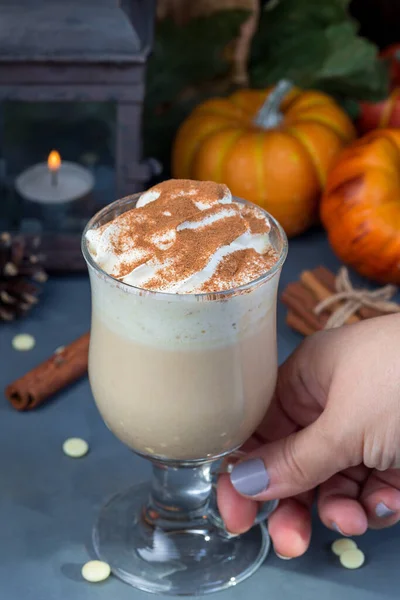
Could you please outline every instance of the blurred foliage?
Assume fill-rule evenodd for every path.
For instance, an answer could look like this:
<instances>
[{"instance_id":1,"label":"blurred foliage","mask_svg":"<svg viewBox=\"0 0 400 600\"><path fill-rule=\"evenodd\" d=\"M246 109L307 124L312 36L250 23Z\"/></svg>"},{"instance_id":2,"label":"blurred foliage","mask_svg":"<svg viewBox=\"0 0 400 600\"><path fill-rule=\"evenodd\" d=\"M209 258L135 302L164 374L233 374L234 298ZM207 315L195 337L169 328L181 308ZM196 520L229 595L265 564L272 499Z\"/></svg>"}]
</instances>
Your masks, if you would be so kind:
<instances>
[{"instance_id":1,"label":"blurred foliage","mask_svg":"<svg viewBox=\"0 0 400 600\"><path fill-rule=\"evenodd\" d=\"M379 100L388 93L388 76L386 64L378 59L378 47L358 35L358 24L348 15L349 0L272 0L262 11L258 29L254 36L249 64L250 86L257 88L266 87L285 77L301 87L321 89L335 96L353 118L357 116L358 100ZM240 31L240 26L249 15L246 11L224 10L207 17L195 18L183 27L170 20L161 21L157 26L154 51L149 63L144 118L144 139L146 155L157 157L165 165L167 177L172 140L178 127L185 117L199 102L209 96L226 94L233 90L229 83L230 62L227 47Z\"/></svg>"},{"instance_id":2,"label":"blurred foliage","mask_svg":"<svg viewBox=\"0 0 400 600\"><path fill-rule=\"evenodd\" d=\"M172 142L178 126L182 121L200 101L212 95L227 93L230 89L229 73L231 66L229 58L229 43L238 36L241 24L248 18L250 12L242 10L223 10L208 16L195 18L183 26L175 24L170 18L157 23L153 53L149 61L147 75L147 87L144 111L144 150L146 156L154 156L162 162L166 170L164 177L167 173Z\"/></svg>"},{"instance_id":3,"label":"blurred foliage","mask_svg":"<svg viewBox=\"0 0 400 600\"><path fill-rule=\"evenodd\" d=\"M339 98L350 98L354 100L379 100L387 95L389 86L387 67L378 57L378 48L372 43L358 35L358 24L348 15L349 0L281 0L270 9L266 8L262 13L258 30L253 39L252 52L249 65L251 82L254 87L263 87L274 83L283 77L289 79L301 87L321 89Z\"/></svg>"}]
</instances>

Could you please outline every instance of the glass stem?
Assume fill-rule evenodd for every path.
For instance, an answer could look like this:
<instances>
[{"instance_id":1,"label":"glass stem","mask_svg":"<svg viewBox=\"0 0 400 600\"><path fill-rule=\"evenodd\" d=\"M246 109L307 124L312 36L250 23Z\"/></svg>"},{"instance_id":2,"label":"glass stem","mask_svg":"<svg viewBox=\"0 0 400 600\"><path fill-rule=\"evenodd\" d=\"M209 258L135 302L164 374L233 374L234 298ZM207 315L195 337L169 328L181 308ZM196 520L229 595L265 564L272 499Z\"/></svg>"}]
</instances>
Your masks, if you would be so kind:
<instances>
[{"instance_id":1,"label":"glass stem","mask_svg":"<svg viewBox=\"0 0 400 600\"><path fill-rule=\"evenodd\" d=\"M182 466L169 466L165 464L154 462L152 466L153 470L149 500L145 513L146 521L155 526L171 529L179 529L190 526L206 518L212 489L212 483L211 462L194 467Z\"/></svg>"}]
</instances>

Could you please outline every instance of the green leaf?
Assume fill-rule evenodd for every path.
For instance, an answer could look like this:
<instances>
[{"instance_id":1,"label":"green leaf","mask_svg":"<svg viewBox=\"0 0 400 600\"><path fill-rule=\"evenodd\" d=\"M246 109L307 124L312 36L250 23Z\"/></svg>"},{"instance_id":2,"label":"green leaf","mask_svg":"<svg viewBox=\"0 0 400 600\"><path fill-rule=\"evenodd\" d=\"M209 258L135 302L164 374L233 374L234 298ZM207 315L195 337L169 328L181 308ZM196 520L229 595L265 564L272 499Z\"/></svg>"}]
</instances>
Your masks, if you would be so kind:
<instances>
[{"instance_id":1,"label":"green leaf","mask_svg":"<svg viewBox=\"0 0 400 600\"><path fill-rule=\"evenodd\" d=\"M318 74L318 78L323 79L338 77L342 77L351 73L361 71L367 66L373 64L376 56L376 50L374 46L363 39L356 36L356 28L354 24L350 22L344 22L327 28L324 33L327 43L327 55Z\"/></svg>"},{"instance_id":2,"label":"green leaf","mask_svg":"<svg viewBox=\"0 0 400 600\"><path fill-rule=\"evenodd\" d=\"M282 78L288 78L294 83L300 86L307 87L313 84L315 78L314 73L321 68L324 55L326 51L326 41L322 33L317 31L305 31L303 34L296 37L290 36L285 44L264 48L263 52L263 56L258 59L253 59L250 71L252 85L256 87L264 87L275 83Z\"/></svg>"},{"instance_id":3,"label":"green leaf","mask_svg":"<svg viewBox=\"0 0 400 600\"><path fill-rule=\"evenodd\" d=\"M340 98L341 97L347 97L352 100L377 102L382 100L388 96L389 92L388 75L388 71L385 65L375 64L363 70L353 73L350 77L346 76L330 79L321 79L316 81L314 87Z\"/></svg>"},{"instance_id":4,"label":"green leaf","mask_svg":"<svg viewBox=\"0 0 400 600\"><path fill-rule=\"evenodd\" d=\"M283 0L272 9L263 12L258 31L254 37L250 65L250 73L252 84L256 87L263 87L274 83L281 78L288 78L301 87L312 87L326 91L340 98L346 96L359 100L375 100L383 98L388 93L388 76L387 67L378 57L377 46L357 35L358 26L347 13L349 0Z\"/></svg>"}]
</instances>

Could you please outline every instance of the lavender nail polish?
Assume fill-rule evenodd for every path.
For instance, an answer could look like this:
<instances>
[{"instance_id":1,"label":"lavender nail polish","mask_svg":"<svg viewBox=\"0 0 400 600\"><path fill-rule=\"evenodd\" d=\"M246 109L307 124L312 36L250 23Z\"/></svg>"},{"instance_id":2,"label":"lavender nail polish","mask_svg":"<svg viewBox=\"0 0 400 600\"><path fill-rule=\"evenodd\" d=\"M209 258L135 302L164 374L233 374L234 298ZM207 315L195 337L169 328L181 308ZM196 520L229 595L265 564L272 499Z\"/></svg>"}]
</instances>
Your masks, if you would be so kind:
<instances>
[{"instance_id":1,"label":"lavender nail polish","mask_svg":"<svg viewBox=\"0 0 400 600\"><path fill-rule=\"evenodd\" d=\"M396 514L396 511L393 510L386 506L386 504L382 502L380 502L376 505L375 510L375 512L378 518L387 518L392 516Z\"/></svg>"},{"instance_id":2,"label":"lavender nail polish","mask_svg":"<svg viewBox=\"0 0 400 600\"><path fill-rule=\"evenodd\" d=\"M230 475L231 482L235 489L241 494L248 496L254 496L266 490L270 481L269 476L265 467L263 460L259 458L255 458L236 464L233 469Z\"/></svg>"}]
</instances>

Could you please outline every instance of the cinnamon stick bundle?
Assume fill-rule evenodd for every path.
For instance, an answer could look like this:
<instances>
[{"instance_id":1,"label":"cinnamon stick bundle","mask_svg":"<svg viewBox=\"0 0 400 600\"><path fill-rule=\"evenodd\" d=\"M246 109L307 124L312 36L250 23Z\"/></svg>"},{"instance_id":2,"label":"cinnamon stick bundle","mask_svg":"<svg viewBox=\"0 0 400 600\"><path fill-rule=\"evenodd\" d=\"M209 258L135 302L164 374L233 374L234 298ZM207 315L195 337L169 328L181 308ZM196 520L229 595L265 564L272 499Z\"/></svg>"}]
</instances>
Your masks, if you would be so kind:
<instances>
[{"instance_id":1,"label":"cinnamon stick bundle","mask_svg":"<svg viewBox=\"0 0 400 600\"><path fill-rule=\"evenodd\" d=\"M89 333L86 333L72 343L56 352L48 359L9 385L5 391L5 396L16 410L22 411L31 410L37 407L59 391L85 375L88 367Z\"/></svg>"},{"instance_id":2,"label":"cinnamon stick bundle","mask_svg":"<svg viewBox=\"0 0 400 600\"><path fill-rule=\"evenodd\" d=\"M367 296L372 294L367 290L349 290L348 297L336 300L338 292L336 275L326 268L321 266L311 270L303 271L300 276L300 280L289 284L284 290L281 296L281 300L289 309L287 314L286 321L289 326L296 331L306 336L326 328L330 317L335 311L340 310L345 302L350 300L361 292ZM377 307L361 305L356 311L345 319L346 324L355 323L361 320L388 314L392 308L394 313L400 311L399 306L389 302L385 303L377 299ZM328 299L332 299L330 303L322 312L316 310L317 306ZM385 310L381 310L378 305L382 308L385 304ZM390 291L386 289L386 291L390 296ZM394 293L394 287L391 292Z\"/></svg>"}]
</instances>

